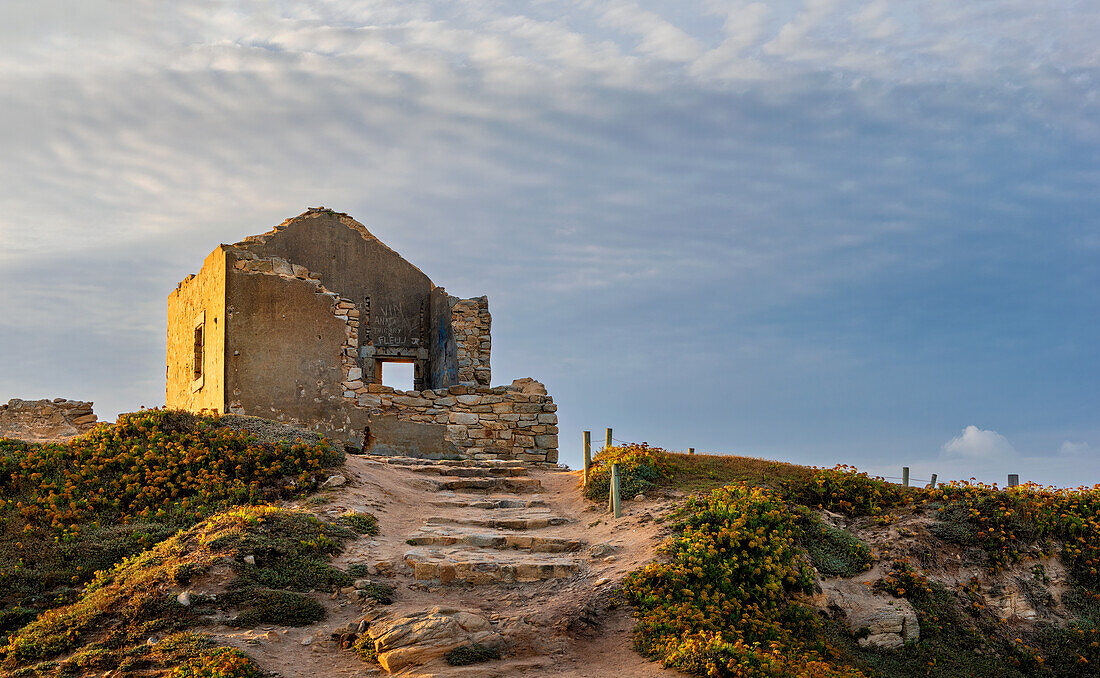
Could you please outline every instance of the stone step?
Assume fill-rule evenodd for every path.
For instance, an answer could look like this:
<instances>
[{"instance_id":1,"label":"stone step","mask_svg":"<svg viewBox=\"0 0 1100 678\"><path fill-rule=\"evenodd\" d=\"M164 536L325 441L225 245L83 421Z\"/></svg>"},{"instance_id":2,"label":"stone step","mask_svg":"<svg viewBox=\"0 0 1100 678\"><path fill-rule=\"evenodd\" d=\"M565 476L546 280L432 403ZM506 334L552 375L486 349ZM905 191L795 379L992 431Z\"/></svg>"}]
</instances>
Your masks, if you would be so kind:
<instances>
[{"instance_id":1,"label":"stone step","mask_svg":"<svg viewBox=\"0 0 1100 678\"><path fill-rule=\"evenodd\" d=\"M540 553L561 553L578 551L585 545L582 540L558 537L534 535L521 531L487 531L483 528L441 525L429 525L421 528L407 539L407 543L418 546L443 546L460 545L484 548L507 549L517 549Z\"/></svg>"},{"instance_id":2,"label":"stone step","mask_svg":"<svg viewBox=\"0 0 1100 678\"><path fill-rule=\"evenodd\" d=\"M441 467L494 468L501 468L516 467L525 468L531 466L527 462L515 460L484 460L462 459L433 459L409 457L399 457L373 456L372 458L388 465L408 467L430 466Z\"/></svg>"},{"instance_id":3,"label":"stone step","mask_svg":"<svg viewBox=\"0 0 1100 678\"><path fill-rule=\"evenodd\" d=\"M437 480L433 480L437 490L471 493L504 492L511 493L528 493L537 492L542 489L539 479L522 477L512 478L465 478L449 476L442 476Z\"/></svg>"},{"instance_id":4,"label":"stone step","mask_svg":"<svg viewBox=\"0 0 1100 678\"><path fill-rule=\"evenodd\" d=\"M405 562L413 568L415 580L437 580L442 583L459 582L479 584L530 582L569 577L578 571L582 565L578 559L559 555L513 551L486 550L463 547L418 547L408 550L404 557Z\"/></svg>"},{"instance_id":5,"label":"stone step","mask_svg":"<svg viewBox=\"0 0 1100 678\"><path fill-rule=\"evenodd\" d=\"M431 501L429 505L440 507L452 507L468 509L477 509L488 510L522 508L542 508L550 506L547 501L540 499L534 499L528 500L516 498L491 498L477 499L456 498L444 500Z\"/></svg>"},{"instance_id":6,"label":"stone step","mask_svg":"<svg viewBox=\"0 0 1100 678\"><path fill-rule=\"evenodd\" d=\"M518 466L482 467L467 467L422 465L420 466L408 466L409 470L415 473L432 474L455 477L509 477L528 476L527 468Z\"/></svg>"},{"instance_id":7,"label":"stone step","mask_svg":"<svg viewBox=\"0 0 1100 678\"><path fill-rule=\"evenodd\" d=\"M496 512L474 513L455 516L430 516L425 521L425 525L456 525L474 527L486 527L495 529L516 530L534 530L564 524L570 522L567 518L544 512L523 511L518 513Z\"/></svg>"}]
</instances>

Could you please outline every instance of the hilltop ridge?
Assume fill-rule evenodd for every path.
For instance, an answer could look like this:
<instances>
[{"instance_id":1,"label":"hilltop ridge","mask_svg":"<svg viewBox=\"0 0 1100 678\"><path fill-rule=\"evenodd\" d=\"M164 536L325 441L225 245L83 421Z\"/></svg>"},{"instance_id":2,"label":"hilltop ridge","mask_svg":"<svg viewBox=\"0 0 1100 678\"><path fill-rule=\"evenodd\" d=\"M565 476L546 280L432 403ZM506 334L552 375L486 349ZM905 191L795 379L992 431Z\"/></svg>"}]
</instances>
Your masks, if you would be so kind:
<instances>
[{"instance_id":1,"label":"hilltop ridge","mask_svg":"<svg viewBox=\"0 0 1100 678\"><path fill-rule=\"evenodd\" d=\"M739 676L1095 676L1098 640L1096 489L995 488L958 482L935 488L903 488L848 468L816 469L760 459L677 454L644 445L624 445L599 452L586 488L579 473L551 463L347 455L314 434L253 417L212 417L157 410L126 415L66 444L31 444L2 439L0 571L5 583L0 671L12 676L310 676L321 675L486 676L712 675ZM606 513L609 464L619 463L626 499L621 519Z\"/></svg>"}]
</instances>

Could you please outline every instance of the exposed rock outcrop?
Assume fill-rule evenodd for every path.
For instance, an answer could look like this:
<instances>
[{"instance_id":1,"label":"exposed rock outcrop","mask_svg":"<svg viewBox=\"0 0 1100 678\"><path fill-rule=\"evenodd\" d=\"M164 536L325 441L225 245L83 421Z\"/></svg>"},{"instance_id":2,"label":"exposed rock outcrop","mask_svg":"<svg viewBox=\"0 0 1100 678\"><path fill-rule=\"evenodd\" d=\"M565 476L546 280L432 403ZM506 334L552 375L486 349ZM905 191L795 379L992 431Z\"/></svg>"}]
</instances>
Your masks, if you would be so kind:
<instances>
[{"instance_id":1,"label":"exposed rock outcrop","mask_svg":"<svg viewBox=\"0 0 1100 678\"><path fill-rule=\"evenodd\" d=\"M877 592L863 582L850 580L828 580L821 583L829 606L842 612L851 633L857 637L860 646L887 649L896 649L919 639L919 625L916 612L908 601Z\"/></svg>"},{"instance_id":2,"label":"exposed rock outcrop","mask_svg":"<svg viewBox=\"0 0 1100 678\"><path fill-rule=\"evenodd\" d=\"M393 619L371 622L368 632L375 644L378 660L384 669L391 673L398 671L407 666L423 664L442 656L460 646L472 644L494 647L500 640L486 618L474 613L452 608L434 607L429 610L414 613Z\"/></svg>"}]
</instances>

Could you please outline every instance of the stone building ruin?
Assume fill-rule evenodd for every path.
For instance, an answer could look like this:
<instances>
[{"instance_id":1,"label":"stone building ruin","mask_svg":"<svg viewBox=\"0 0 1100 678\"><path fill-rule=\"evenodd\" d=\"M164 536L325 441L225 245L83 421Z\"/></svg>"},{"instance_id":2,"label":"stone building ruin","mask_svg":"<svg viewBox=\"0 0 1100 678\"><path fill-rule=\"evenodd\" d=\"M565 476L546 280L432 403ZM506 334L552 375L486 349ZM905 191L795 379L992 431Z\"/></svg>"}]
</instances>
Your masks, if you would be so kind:
<instances>
[{"instance_id":1,"label":"stone building ruin","mask_svg":"<svg viewBox=\"0 0 1100 678\"><path fill-rule=\"evenodd\" d=\"M94 428L97 422L97 417L93 411L93 403L62 398L34 400L11 399L7 404L0 404L0 436L30 442L63 442L84 434Z\"/></svg>"},{"instance_id":2,"label":"stone building ruin","mask_svg":"<svg viewBox=\"0 0 1100 678\"><path fill-rule=\"evenodd\" d=\"M462 299L452 296L347 215L317 207L234 245L221 245L206 258L199 273L185 278L168 297L166 406L198 412L259 416L313 429L348 446L375 454L557 462L557 408L541 383L526 378L507 386L490 386L491 318L486 297ZM382 365L394 362L413 364L414 390L402 392L381 384Z\"/></svg>"}]
</instances>

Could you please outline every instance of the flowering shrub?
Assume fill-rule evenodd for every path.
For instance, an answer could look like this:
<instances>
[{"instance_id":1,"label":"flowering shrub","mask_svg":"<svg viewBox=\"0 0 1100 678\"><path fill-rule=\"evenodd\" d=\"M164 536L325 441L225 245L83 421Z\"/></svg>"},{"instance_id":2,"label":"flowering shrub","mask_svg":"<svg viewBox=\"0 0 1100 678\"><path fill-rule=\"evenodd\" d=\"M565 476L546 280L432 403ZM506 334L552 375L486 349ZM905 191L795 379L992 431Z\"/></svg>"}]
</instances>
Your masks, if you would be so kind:
<instances>
[{"instance_id":1,"label":"flowering shrub","mask_svg":"<svg viewBox=\"0 0 1100 678\"><path fill-rule=\"evenodd\" d=\"M670 475L670 465L667 452L661 448L651 447L646 443L632 444L602 449L595 457L590 472L589 482L585 490L586 497L599 501L606 501L609 494L611 471L611 464L618 464L620 471L620 490L623 498L631 498L637 494L647 491Z\"/></svg>"},{"instance_id":2,"label":"flowering shrub","mask_svg":"<svg viewBox=\"0 0 1100 678\"><path fill-rule=\"evenodd\" d=\"M1046 548L1050 539L1062 541L1062 560L1078 582L1095 593L1100 591L1100 486L1065 489L1045 488L1031 484L999 490L993 486L970 482L964 483L954 482L928 492L928 500L942 503L941 517L950 517L964 524L954 531L970 536L971 541L982 547L988 556L990 571L996 571L1023 558L1030 543Z\"/></svg>"},{"instance_id":3,"label":"flowering shrub","mask_svg":"<svg viewBox=\"0 0 1100 678\"><path fill-rule=\"evenodd\" d=\"M201 652L199 656L189 660L169 673L167 678L260 678L262 674L259 670L243 652L234 648L224 647L219 647Z\"/></svg>"},{"instance_id":4,"label":"flowering shrub","mask_svg":"<svg viewBox=\"0 0 1100 678\"><path fill-rule=\"evenodd\" d=\"M797 543L801 535L797 516L772 491L733 485L716 490L705 499L689 499L684 520L675 527L676 533L663 547L669 562L655 562L631 573L624 582L624 593L635 608L639 621L635 637L636 646L644 655L661 660L665 666L707 676L779 676L862 677L861 671L833 663L829 647L821 639L817 620L809 610L790 602L790 594L810 591L814 576Z\"/></svg>"},{"instance_id":5,"label":"flowering shrub","mask_svg":"<svg viewBox=\"0 0 1100 678\"><path fill-rule=\"evenodd\" d=\"M873 478L852 466L840 465L830 469L815 468L810 480L791 489L801 503L851 516L878 516L884 514L886 510L909 503L910 497L903 488L888 482L881 478Z\"/></svg>"},{"instance_id":6,"label":"flowering shrub","mask_svg":"<svg viewBox=\"0 0 1100 678\"><path fill-rule=\"evenodd\" d=\"M932 588L926 576L914 568L909 562L907 558L898 558L893 561L891 572L875 582L874 587L897 597L913 599L923 598L932 595Z\"/></svg>"},{"instance_id":7,"label":"flowering shrub","mask_svg":"<svg viewBox=\"0 0 1100 678\"><path fill-rule=\"evenodd\" d=\"M149 410L120 416L117 425L100 425L88 434L67 444L30 444L0 438L0 511L11 511L23 522L26 533L45 528L63 539L73 539L87 523L147 521L188 525L228 505L260 503L311 489L323 475L323 468L340 462L340 454L326 445L256 443L248 434L217 426L217 418L163 410Z\"/></svg>"},{"instance_id":8,"label":"flowering shrub","mask_svg":"<svg viewBox=\"0 0 1100 678\"><path fill-rule=\"evenodd\" d=\"M377 662L377 650L374 640L366 633L362 633L356 640L352 646L352 651L362 660L366 662Z\"/></svg>"}]
</instances>

